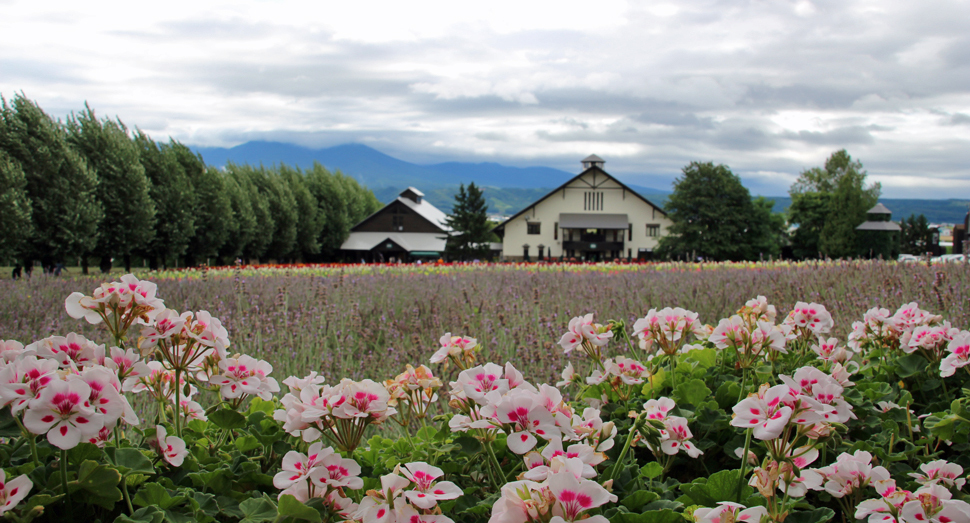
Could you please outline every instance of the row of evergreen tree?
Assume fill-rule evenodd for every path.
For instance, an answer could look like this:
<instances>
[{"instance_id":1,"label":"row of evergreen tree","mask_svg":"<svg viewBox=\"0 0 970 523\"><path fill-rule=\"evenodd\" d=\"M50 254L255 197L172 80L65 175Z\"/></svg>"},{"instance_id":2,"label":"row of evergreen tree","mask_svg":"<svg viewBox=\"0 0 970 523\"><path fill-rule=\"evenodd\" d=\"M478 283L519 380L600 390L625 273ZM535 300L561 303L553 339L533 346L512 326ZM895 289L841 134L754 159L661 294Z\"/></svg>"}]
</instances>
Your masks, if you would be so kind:
<instances>
[{"instance_id":1,"label":"row of evergreen tree","mask_svg":"<svg viewBox=\"0 0 970 523\"><path fill-rule=\"evenodd\" d=\"M0 98L0 262L31 268L36 260L46 269L79 263L86 270L90 261L107 270L116 258L130 268L133 257L141 257L153 268L210 263L230 263L234 260L325 261L336 256L352 225L381 207L374 194L351 178L317 164L307 171L282 165L271 167L229 164L222 169L206 165L202 157L174 139L160 145L140 130L131 131L119 120L99 119L90 107L62 122L49 116L36 103L19 94L10 101Z\"/></svg>"}]
</instances>

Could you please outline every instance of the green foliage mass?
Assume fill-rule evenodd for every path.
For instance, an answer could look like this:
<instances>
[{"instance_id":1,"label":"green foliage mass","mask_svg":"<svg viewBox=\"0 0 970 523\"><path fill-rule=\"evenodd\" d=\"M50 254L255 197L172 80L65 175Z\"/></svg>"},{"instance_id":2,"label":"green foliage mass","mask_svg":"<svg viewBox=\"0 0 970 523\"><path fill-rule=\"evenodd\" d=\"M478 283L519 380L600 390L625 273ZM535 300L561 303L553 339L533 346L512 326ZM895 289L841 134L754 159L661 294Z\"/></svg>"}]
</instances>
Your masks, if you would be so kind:
<instances>
[{"instance_id":1,"label":"green foliage mass","mask_svg":"<svg viewBox=\"0 0 970 523\"><path fill-rule=\"evenodd\" d=\"M661 239L657 254L663 258L690 258L693 254L706 260L748 260L777 255L780 251L781 224L771 213L773 202L763 199L753 202L748 191L726 165L720 164L693 162L683 169L683 174L674 182L674 191L667 201L665 209L673 223L667 236Z\"/></svg>"},{"instance_id":2,"label":"green foliage mass","mask_svg":"<svg viewBox=\"0 0 970 523\"><path fill-rule=\"evenodd\" d=\"M845 149L834 152L826 161L824 168L816 167L804 171L790 188L791 204L789 208L789 223L798 226L798 230L792 235L793 254L799 259L814 258L821 255L836 258L856 257L862 254L855 228L866 221L866 212L878 202L882 187L877 182L867 188L865 184L866 173L858 159L854 161Z\"/></svg>"},{"instance_id":3,"label":"green foliage mass","mask_svg":"<svg viewBox=\"0 0 970 523\"><path fill-rule=\"evenodd\" d=\"M123 124L109 120L99 120L92 109L88 106L78 115L73 115L67 120L68 141L86 160L89 168L94 170L98 177L97 195L104 213L98 229L98 244L89 253L101 258L102 270L110 269L112 257L123 256L126 270L130 271L131 253L146 249L155 235L155 205L150 192L150 183L140 159L140 151L137 143L132 140Z\"/></svg>"},{"instance_id":4,"label":"green foliage mass","mask_svg":"<svg viewBox=\"0 0 970 523\"><path fill-rule=\"evenodd\" d=\"M32 266L34 260L41 260L45 267L53 266L55 261L74 259L94 249L98 239L98 228L103 216L103 207L98 198L98 179L95 170L90 168L83 156L71 146L64 126L55 121L34 102L19 94L9 103L2 98L2 125L0 129L0 147L10 159L18 164L26 179L25 192L31 206L32 234L16 255L27 267Z\"/></svg>"},{"instance_id":5,"label":"green foliage mass","mask_svg":"<svg viewBox=\"0 0 970 523\"><path fill-rule=\"evenodd\" d=\"M455 203L447 219L448 226L453 230L446 244L446 253L449 259L465 260L484 259L489 251L489 243L492 239L492 225L488 219L487 208L482 190L472 183L466 188L463 183L455 197Z\"/></svg>"}]
</instances>

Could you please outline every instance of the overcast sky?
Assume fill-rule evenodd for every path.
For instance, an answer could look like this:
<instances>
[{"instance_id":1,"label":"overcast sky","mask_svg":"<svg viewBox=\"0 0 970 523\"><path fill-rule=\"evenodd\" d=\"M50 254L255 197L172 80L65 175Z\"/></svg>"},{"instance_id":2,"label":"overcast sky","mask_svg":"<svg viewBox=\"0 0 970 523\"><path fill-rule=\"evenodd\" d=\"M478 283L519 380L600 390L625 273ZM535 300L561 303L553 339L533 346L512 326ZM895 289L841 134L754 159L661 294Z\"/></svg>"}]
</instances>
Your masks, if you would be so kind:
<instances>
[{"instance_id":1,"label":"overcast sky","mask_svg":"<svg viewBox=\"0 0 970 523\"><path fill-rule=\"evenodd\" d=\"M579 172L579 160L592 152L606 159L606 169L626 182L667 189L682 167L693 160L728 164L754 194L783 195L801 170L821 164L835 150L846 147L890 198L970 198L970 1L840 0L679 0L674 2L490 0L486 2L395 0L248 1L84 2L0 0L0 92L8 99L21 91L58 119L89 104L102 116L116 117L162 141L170 136L192 146L233 146L256 138L322 147L357 141L410 162L491 161L518 166L543 165Z\"/></svg>"}]
</instances>

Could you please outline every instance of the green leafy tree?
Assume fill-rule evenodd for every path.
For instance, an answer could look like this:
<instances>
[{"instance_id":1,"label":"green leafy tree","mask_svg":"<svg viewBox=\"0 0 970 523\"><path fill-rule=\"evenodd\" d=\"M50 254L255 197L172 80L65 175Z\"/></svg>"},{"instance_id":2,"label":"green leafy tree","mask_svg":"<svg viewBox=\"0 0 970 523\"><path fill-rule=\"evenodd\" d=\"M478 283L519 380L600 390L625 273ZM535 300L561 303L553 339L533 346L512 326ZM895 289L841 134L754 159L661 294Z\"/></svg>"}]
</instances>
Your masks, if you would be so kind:
<instances>
[{"instance_id":1,"label":"green leafy tree","mask_svg":"<svg viewBox=\"0 0 970 523\"><path fill-rule=\"evenodd\" d=\"M232 262L244 256L245 247L252 241L257 229L257 224L250 196L249 187L245 182L241 182L236 173L228 171L224 177L226 194L229 198L233 216L231 226L228 231L227 241L223 245L219 252L219 257L228 262Z\"/></svg>"},{"instance_id":2,"label":"green leafy tree","mask_svg":"<svg viewBox=\"0 0 970 523\"><path fill-rule=\"evenodd\" d=\"M29 272L34 260L40 260L45 268L51 268L57 262L72 261L95 248L98 236L98 227L103 215L101 205L97 198L98 179L94 170L89 168L83 157L69 145L67 133L62 125L55 121L33 102L20 93L9 103L1 97L3 125L0 129L0 148L19 164L26 180L25 191L31 206L32 233L19 256Z\"/></svg>"},{"instance_id":3,"label":"green leafy tree","mask_svg":"<svg viewBox=\"0 0 970 523\"><path fill-rule=\"evenodd\" d=\"M286 185L293 196L297 211L296 240L293 248L287 257L291 259L302 259L306 260L320 252L319 238L323 224L316 199L310 191L301 170L280 165L280 178Z\"/></svg>"},{"instance_id":4,"label":"green leafy tree","mask_svg":"<svg viewBox=\"0 0 970 523\"><path fill-rule=\"evenodd\" d=\"M246 241L242 245L242 256L245 261L259 260L263 258L272 240L277 225L271 211L268 195L260 190L260 185L255 182L263 175L260 171L247 164L240 165L229 162L226 167L229 177L234 179L248 199L254 222L252 233L241 239ZM246 230L241 228L241 232Z\"/></svg>"},{"instance_id":5,"label":"green leafy tree","mask_svg":"<svg viewBox=\"0 0 970 523\"><path fill-rule=\"evenodd\" d=\"M31 214L31 204L26 192L26 178L23 171L18 162L9 157L4 151L0 149L0 263L6 263L22 253L32 231Z\"/></svg>"},{"instance_id":6,"label":"green leafy tree","mask_svg":"<svg viewBox=\"0 0 970 523\"><path fill-rule=\"evenodd\" d=\"M99 227L98 242L93 253L99 257L102 272L110 271L113 258L117 256L123 258L126 271L130 272L132 252L144 250L154 236L155 206L150 193L150 184L140 160L138 147L131 139L125 126L119 121L99 120L88 105L79 115L72 115L67 122L69 141L86 159L89 167L98 173L98 188L97 193L104 215Z\"/></svg>"},{"instance_id":7,"label":"green leafy tree","mask_svg":"<svg viewBox=\"0 0 970 523\"><path fill-rule=\"evenodd\" d=\"M827 160L823 168L815 167L803 172L789 190L792 201L789 211L789 222L800 229L791 237L795 257L808 258L819 256L844 257L859 255L855 228L866 220L866 211L877 203L881 190L880 184L876 183L866 187L865 183L866 173L862 168L861 162L852 159L845 149L834 152Z\"/></svg>"},{"instance_id":8,"label":"green leafy tree","mask_svg":"<svg viewBox=\"0 0 970 523\"><path fill-rule=\"evenodd\" d=\"M755 252L756 246L770 244L771 238L766 232L767 228L755 223L758 219L765 220L763 212L757 212L749 192L727 166L720 164L693 162L683 169L683 173L674 183L674 190L667 201L666 210L672 222L669 235L661 239L657 252L659 256L670 258L685 258L696 255L707 260L733 260L756 259L763 253ZM775 252L776 247L772 246L768 253Z\"/></svg>"},{"instance_id":9,"label":"green leafy tree","mask_svg":"<svg viewBox=\"0 0 970 523\"><path fill-rule=\"evenodd\" d=\"M900 225L901 229L900 236L900 252L907 254L922 255L929 251L933 240L933 235L925 215L921 214L917 216L912 213L908 218L901 220Z\"/></svg>"},{"instance_id":10,"label":"green leafy tree","mask_svg":"<svg viewBox=\"0 0 970 523\"><path fill-rule=\"evenodd\" d=\"M269 205L270 215L274 217L275 227L265 253L267 258L283 261L296 245L297 234L298 212L296 201L288 186L275 169L269 169L262 166L253 170L252 180L259 192L264 195Z\"/></svg>"},{"instance_id":11,"label":"green leafy tree","mask_svg":"<svg viewBox=\"0 0 970 523\"><path fill-rule=\"evenodd\" d=\"M154 237L143 251L152 270L158 269L160 264L167 268L172 260L176 260L185 254L191 239L195 232L195 212L197 204L194 188L177 157L172 145L160 146L141 130L135 133L134 142L138 148L140 161L150 182L150 194L156 210L155 229Z\"/></svg>"},{"instance_id":12,"label":"green leafy tree","mask_svg":"<svg viewBox=\"0 0 970 523\"><path fill-rule=\"evenodd\" d=\"M352 178L344 175L340 172L331 173L319 163L315 163L312 168L305 173L306 186L317 202L321 224L321 231L319 237L320 251L319 260L331 260L338 257L340 247L349 235L350 228L360 221L381 208L381 204L370 190L363 187Z\"/></svg>"},{"instance_id":13,"label":"green leafy tree","mask_svg":"<svg viewBox=\"0 0 970 523\"><path fill-rule=\"evenodd\" d=\"M446 245L446 253L449 258L462 260L479 259L486 257L489 252L489 243L492 238L492 226L487 216L487 205L482 191L472 181L466 189L464 183L460 185L451 214L447 218L447 224L452 230Z\"/></svg>"},{"instance_id":14,"label":"green leafy tree","mask_svg":"<svg viewBox=\"0 0 970 523\"><path fill-rule=\"evenodd\" d=\"M224 176L216 167L207 168L202 158L184 145L174 140L169 145L188 178L196 197L194 209L195 232L190 241L185 254L185 265L190 266L217 258L219 251L228 238L233 214L230 199L226 193Z\"/></svg>"}]
</instances>

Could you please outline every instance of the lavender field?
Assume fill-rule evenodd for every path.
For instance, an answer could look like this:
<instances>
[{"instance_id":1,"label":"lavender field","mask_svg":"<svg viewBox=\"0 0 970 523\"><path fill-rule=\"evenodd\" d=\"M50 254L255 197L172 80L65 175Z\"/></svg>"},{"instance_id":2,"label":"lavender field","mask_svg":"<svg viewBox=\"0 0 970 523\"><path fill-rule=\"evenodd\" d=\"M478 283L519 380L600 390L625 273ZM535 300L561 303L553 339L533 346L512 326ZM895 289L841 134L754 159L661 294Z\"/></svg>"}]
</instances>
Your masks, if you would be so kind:
<instances>
[{"instance_id":1,"label":"lavender field","mask_svg":"<svg viewBox=\"0 0 970 523\"><path fill-rule=\"evenodd\" d=\"M426 363L444 332L477 337L490 361L512 361L537 382L556 382L567 358L557 344L570 318L593 311L597 320L622 319L629 325L652 308L681 307L698 312L703 323L716 324L756 295L763 295L784 314L798 301L821 302L834 314L835 336L844 341L853 321L859 320L867 309L877 306L893 310L911 301L950 320L958 329L970 327L970 269L960 264L926 266L876 262L836 262L825 264L672 265L618 265L574 266L544 265L305 268L220 270L138 274L155 281L166 306L179 310L207 310L223 320L235 350L273 363L279 376L299 375L318 369L330 382L342 378L383 380L400 372L406 363ZM69 318L64 309L64 297L74 291L89 292L106 279L102 276L58 278L35 275L31 280L0 280L0 339L16 339L26 344L49 335L78 331L93 339L108 339L98 328Z\"/></svg>"}]
</instances>

